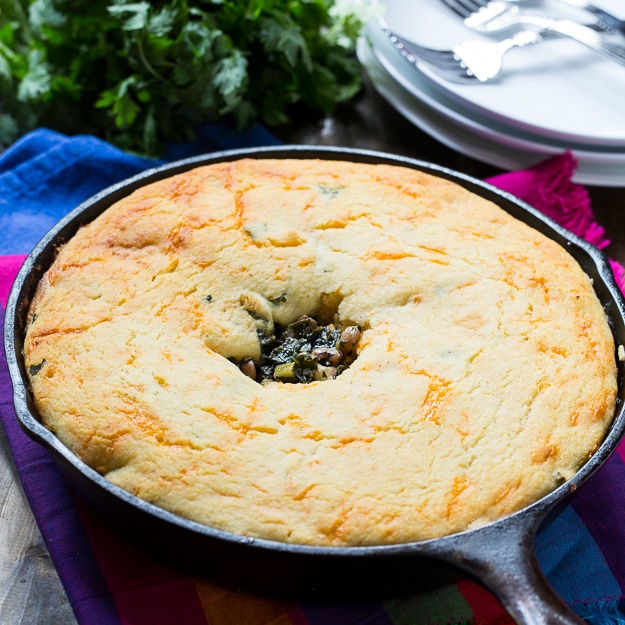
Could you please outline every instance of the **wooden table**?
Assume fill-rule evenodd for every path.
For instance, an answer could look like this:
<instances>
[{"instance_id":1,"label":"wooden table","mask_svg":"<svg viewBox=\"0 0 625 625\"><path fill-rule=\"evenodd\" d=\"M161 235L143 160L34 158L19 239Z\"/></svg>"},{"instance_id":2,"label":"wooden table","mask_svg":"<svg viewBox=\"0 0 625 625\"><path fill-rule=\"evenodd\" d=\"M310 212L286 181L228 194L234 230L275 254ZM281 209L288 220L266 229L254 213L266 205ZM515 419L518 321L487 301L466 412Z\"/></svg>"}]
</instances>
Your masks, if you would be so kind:
<instances>
[{"instance_id":1,"label":"wooden table","mask_svg":"<svg viewBox=\"0 0 625 625\"><path fill-rule=\"evenodd\" d=\"M23 494L8 451L4 433L0 428L0 625L75 624L75 619ZM321 120L303 115L298 121L274 131L277 137L286 143L343 146L383 151L433 162L481 178L500 173L497 169L451 150L436 141L407 121L366 83L361 95L352 103L342 106L335 116ZM612 243L606 252L625 265L625 179L622 188L588 187L598 222L603 225Z\"/></svg>"}]
</instances>

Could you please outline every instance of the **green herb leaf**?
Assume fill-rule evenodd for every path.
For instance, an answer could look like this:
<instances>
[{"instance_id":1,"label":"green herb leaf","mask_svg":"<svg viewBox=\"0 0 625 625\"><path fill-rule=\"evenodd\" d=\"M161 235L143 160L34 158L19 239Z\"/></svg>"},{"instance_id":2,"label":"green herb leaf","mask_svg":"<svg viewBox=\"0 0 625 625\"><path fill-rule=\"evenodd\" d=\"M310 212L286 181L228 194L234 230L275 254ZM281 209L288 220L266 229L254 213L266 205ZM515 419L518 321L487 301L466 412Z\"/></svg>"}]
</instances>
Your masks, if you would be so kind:
<instances>
[{"instance_id":1,"label":"green herb leaf","mask_svg":"<svg viewBox=\"0 0 625 625\"><path fill-rule=\"evenodd\" d=\"M164 7L157 13L150 15L147 26L148 32L156 38L165 37L171 33L173 29L177 15L176 9Z\"/></svg>"},{"instance_id":2,"label":"green herb leaf","mask_svg":"<svg viewBox=\"0 0 625 625\"><path fill-rule=\"evenodd\" d=\"M30 24L33 29L40 33L44 31L46 27L60 28L64 26L66 22L65 16L54 7L54 0L34 0L28 8L28 15Z\"/></svg>"},{"instance_id":3,"label":"green herb leaf","mask_svg":"<svg viewBox=\"0 0 625 625\"><path fill-rule=\"evenodd\" d=\"M18 101L25 102L45 99L45 97L49 92L52 78L47 65L44 60L42 50L34 49L28 54L27 61L28 68L27 72L18 85L17 94Z\"/></svg>"},{"instance_id":4,"label":"green herb leaf","mask_svg":"<svg viewBox=\"0 0 625 625\"><path fill-rule=\"evenodd\" d=\"M212 81L213 85L218 91L223 98L226 105L225 109L230 110L238 101L247 83L247 62L244 56L237 50L233 55L218 62L216 66Z\"/></svg>"},{"instance_id":5,"label":"green herb leaf","mask_svg":"<svg viewBox=\"0 0 625 625\"><path fill-rule=\"evenodd\" d=\"M129 31L140 30L146 27L148 22L148 14L150 10L150 3L146 2L141 2L137 3L132 3L110 6L107 9L111 15L122 19L122 25L123 29Z\"/></svg>"}]
</instances>

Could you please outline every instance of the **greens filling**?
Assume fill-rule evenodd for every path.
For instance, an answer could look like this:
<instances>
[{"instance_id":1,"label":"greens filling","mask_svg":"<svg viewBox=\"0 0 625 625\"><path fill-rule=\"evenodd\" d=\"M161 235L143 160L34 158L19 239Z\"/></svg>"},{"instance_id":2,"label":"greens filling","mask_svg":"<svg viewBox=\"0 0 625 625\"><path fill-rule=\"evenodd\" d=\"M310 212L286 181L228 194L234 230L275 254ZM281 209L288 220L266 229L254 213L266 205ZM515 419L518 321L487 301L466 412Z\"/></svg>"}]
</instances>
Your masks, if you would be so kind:
<instances>
[{"instance_id":1,"label":"greens filling","mask_svg":"<svg viewBox=\"0 0 625 625\"><path fill-rule=\"evenodd\" d=\"M340 330L332 324L321 325L308 315L301 318L269 336L259 331L259 337L261 344L261 356L258 362L248 358L237 363L244 374L260 383L267 380L274 380L285 383L304 383L335 378L352 363L356 355L356 347L361 333L358 326L348 326Z\"/></svg>"}]
</instances>

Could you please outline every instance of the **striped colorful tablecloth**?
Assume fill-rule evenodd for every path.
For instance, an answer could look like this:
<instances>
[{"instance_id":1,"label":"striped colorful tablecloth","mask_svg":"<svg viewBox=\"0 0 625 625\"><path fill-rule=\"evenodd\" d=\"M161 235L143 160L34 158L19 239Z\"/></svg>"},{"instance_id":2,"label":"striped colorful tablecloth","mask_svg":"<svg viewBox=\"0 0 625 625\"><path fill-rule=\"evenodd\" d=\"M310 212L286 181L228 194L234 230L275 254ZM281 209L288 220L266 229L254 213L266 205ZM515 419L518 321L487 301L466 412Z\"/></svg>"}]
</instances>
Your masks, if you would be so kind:
<instances>
[{"instance_id":1,"label":"striped colorful tablecloth","mask_svg":"<svg viewBox=\"0 0 625 625\"><path fill-rule=\"evenodd\" d=\"M497 600L483 588L460 574L436 590L383 602L359 603L288 603L234 592L187 576L143 554L114 533L70 495L48 452L25 436L19 428L12 407L10 382L3 353L0 359L0 417L29 502L80 625L406 625L503 624L512 622ZM45 129L31 133L0 156L0 301L4 306L13 279L29 250L58 219L96 191L151 166L154 162L128 155L92 137L68 138ZM625 622L625 444L610 459L545 531L537 536L536 553L549 581L565 602L590 623L604 624ZM576 163L567 153L531 169L500 176L490 181L522 198L599 247L608 245L603 230L594 220L586 190L570 181ZM209 128L195 152L274 143L274 139L260 128L241 137L221 128ZM625 283L622 267L612 264L620 284ZM172 151L170 157L183 156Z\"/></svg>"}]
</instances>

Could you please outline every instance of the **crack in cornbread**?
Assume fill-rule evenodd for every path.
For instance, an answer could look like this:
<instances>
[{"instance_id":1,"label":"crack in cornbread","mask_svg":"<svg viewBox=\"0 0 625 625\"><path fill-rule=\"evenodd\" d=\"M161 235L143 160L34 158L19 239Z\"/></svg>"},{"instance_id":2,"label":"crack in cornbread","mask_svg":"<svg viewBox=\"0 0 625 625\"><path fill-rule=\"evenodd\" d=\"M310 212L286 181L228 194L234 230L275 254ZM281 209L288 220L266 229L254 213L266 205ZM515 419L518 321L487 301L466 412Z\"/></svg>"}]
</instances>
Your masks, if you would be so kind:
<instances>
[{"instance_id":1,"label":"crack in cornbread","mask_svg":"<svg viewBox=\"0 0 625 625\"><path fill-rule=\"evenodd\" d=\"M35 402L44 423L79 457L121 488L183 517L238 534L313 545L387 544L431 538L479 526L528 505L573 475L598 447L613 418L617 385L613 338L590 280L563 248L487 201L448 181L404 167L311 160L247 160L197 168L141 188L107 210L68 241L42 280L31 306L24 353ZM306 383L255 382L236 364L261 358L262 338L304 316L360 330L354 361L337 378Z\"/></svg>"}]
</instances>

